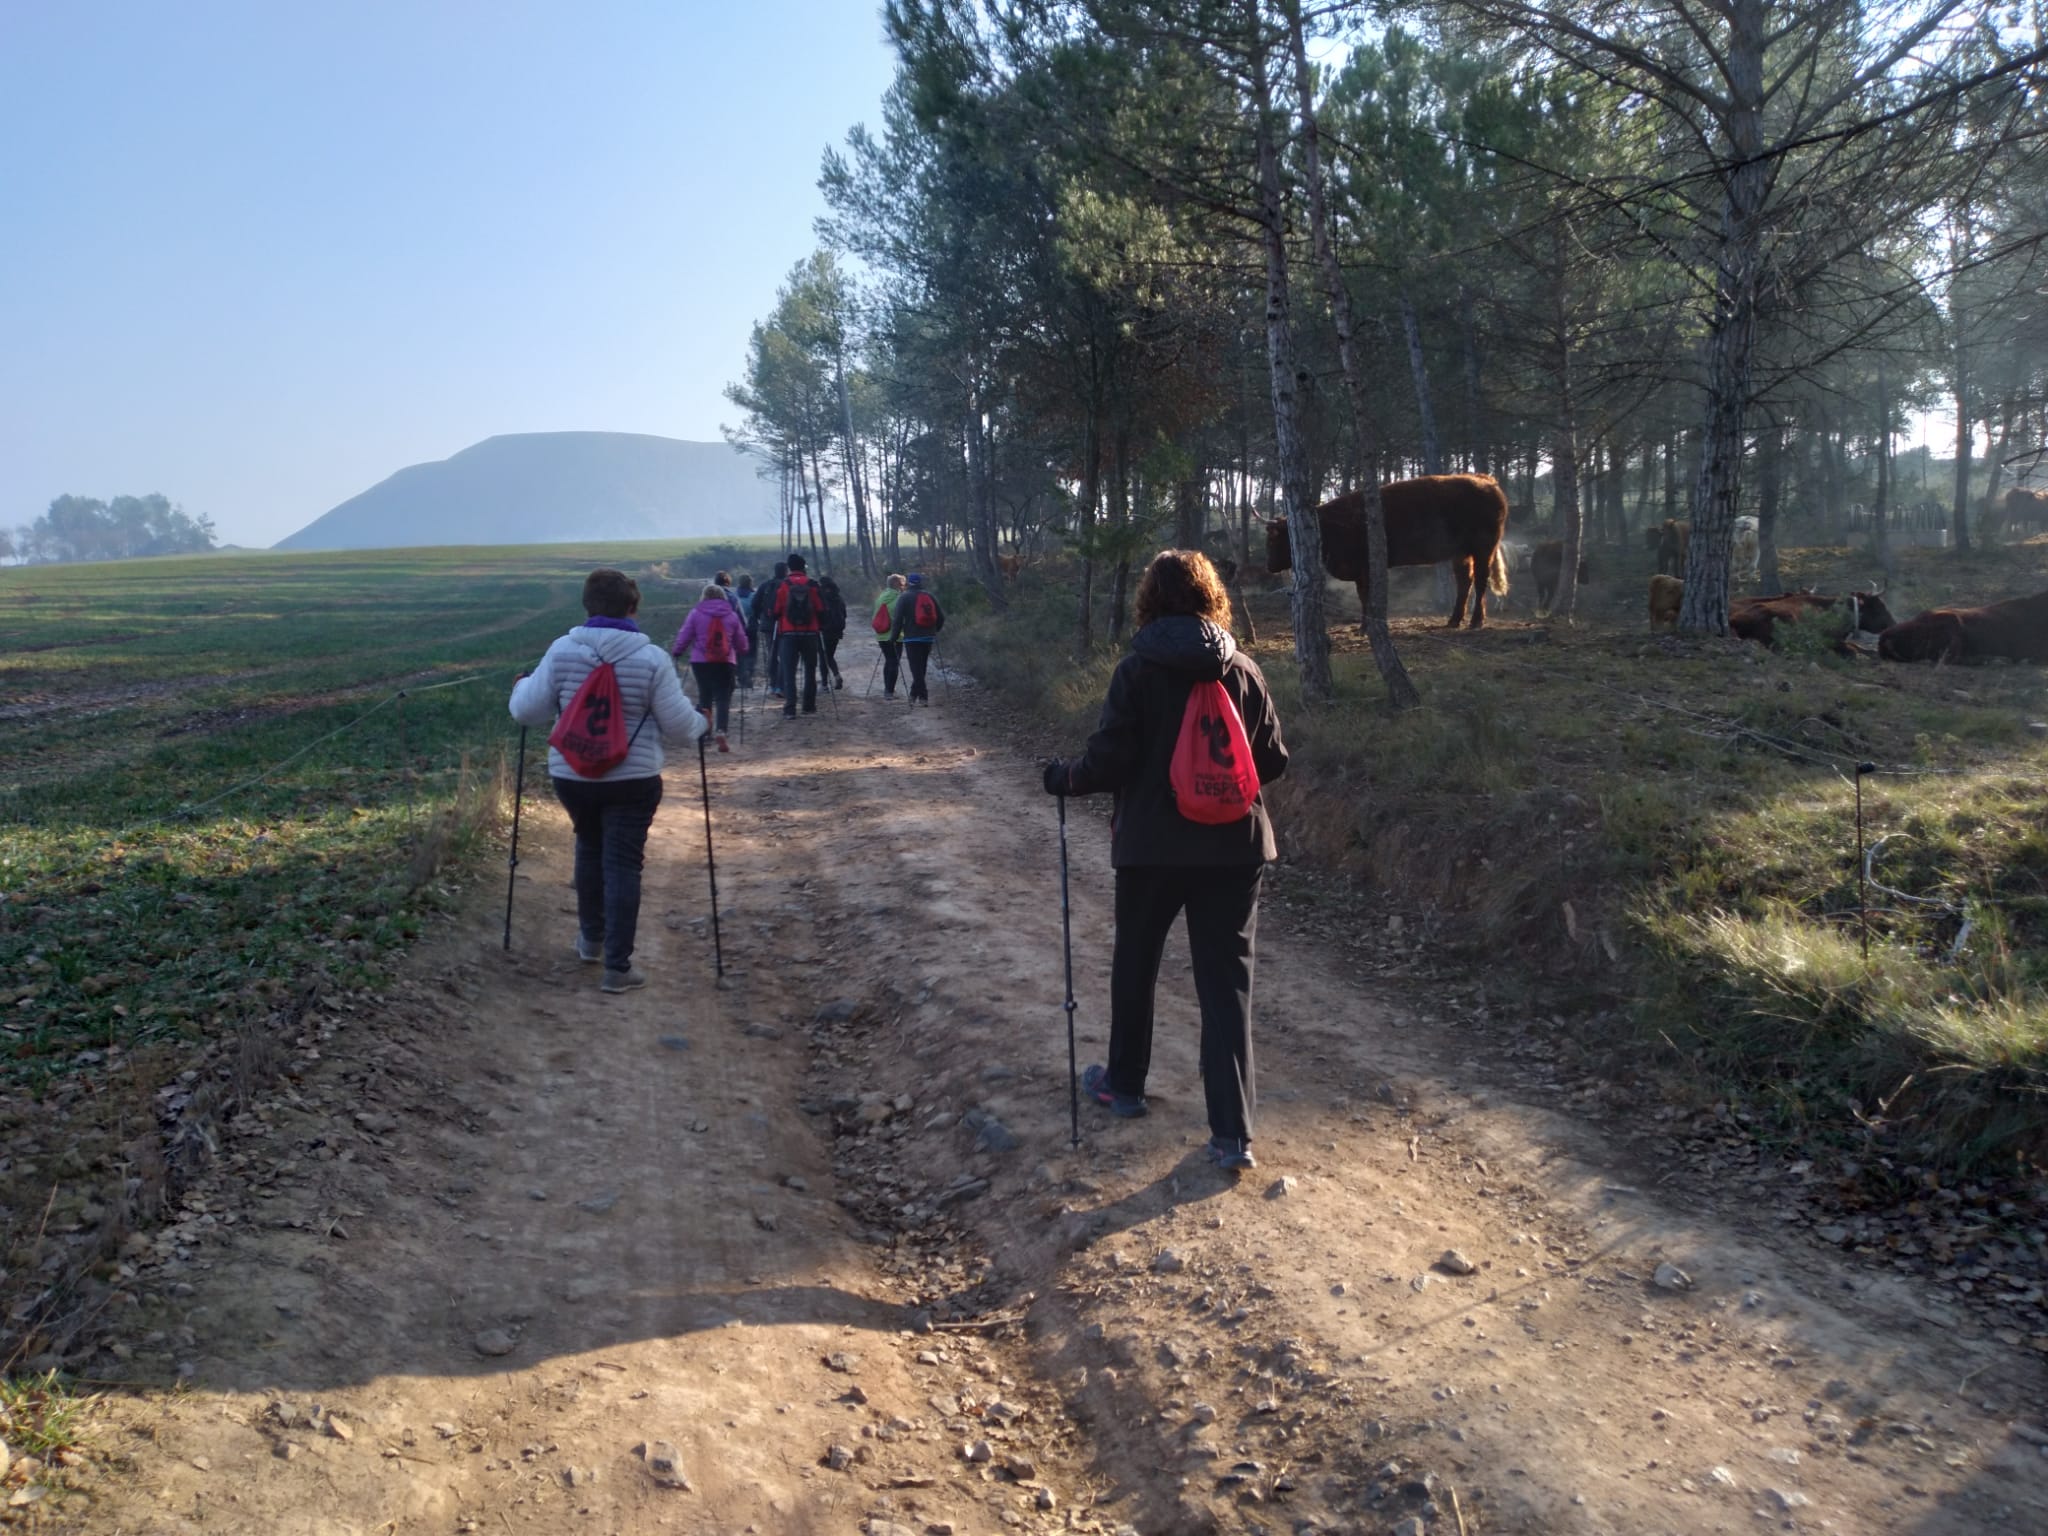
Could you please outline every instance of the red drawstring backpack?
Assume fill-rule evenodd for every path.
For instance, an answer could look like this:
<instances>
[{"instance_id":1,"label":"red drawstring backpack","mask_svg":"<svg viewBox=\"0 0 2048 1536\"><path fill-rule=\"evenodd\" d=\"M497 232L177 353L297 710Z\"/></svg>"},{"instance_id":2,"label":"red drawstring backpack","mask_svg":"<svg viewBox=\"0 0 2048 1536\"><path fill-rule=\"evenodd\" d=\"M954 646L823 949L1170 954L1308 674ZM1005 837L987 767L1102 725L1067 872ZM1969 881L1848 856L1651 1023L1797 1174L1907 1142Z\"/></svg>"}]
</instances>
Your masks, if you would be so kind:
<instances>
[{"instance_id":1,"label":"red drawstring backpack","mask_svg":"<svg viewBox=\"0 0 2048 1536\"><path fill-rule=\"evenodd\" d=\"M1219 681L1203 680L1191 689L1170 762L1169 782L1178 813L1189 820L1206 825L1226 825L1248 816L1260 788L1247 733L1234 701Z\"/></svg>"}]
</instances>

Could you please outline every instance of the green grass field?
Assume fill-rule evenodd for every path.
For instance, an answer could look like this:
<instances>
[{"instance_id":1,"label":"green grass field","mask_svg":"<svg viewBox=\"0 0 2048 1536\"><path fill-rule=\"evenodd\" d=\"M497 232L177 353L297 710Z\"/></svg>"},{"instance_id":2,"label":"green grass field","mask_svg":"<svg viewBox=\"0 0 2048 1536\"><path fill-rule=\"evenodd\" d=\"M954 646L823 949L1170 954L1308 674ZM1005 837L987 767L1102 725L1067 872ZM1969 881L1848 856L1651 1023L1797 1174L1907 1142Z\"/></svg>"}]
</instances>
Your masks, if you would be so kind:
<instances>
[{"instance_id":1,"label":"green grass field","mask_svg":"<svg viewBox=\"0 0 2048 1536\"><path fill-rule=\"evenodd\" d=\"M656 544L243 555L0 570L0 1077L31 1088L115 1051L200 1035L311 982L358 984L380 977L389 954L413 939L443 858L498 813L516 734L504 708L512 677L580 616L580 579L595 564L616 564L642 581L644 626L665 644L712 568L733 546ZM538 741L529 754L528 785L544 766Z\"/></svg>"}]
</instances>

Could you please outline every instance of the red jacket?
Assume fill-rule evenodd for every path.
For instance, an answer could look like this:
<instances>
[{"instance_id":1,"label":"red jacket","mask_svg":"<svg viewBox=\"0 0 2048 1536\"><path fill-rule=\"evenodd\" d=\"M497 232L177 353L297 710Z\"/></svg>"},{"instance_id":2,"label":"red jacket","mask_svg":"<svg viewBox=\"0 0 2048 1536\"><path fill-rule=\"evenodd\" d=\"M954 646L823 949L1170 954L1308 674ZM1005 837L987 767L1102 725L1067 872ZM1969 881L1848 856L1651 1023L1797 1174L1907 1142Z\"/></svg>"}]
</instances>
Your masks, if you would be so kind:
<instances>
[{"instance_id":1,"label":"red jacket","mask_svg":"<svg viewBox=\"0 0 2048 1536\"><path fill-rule=\"evenodd\" d=\"M819 633L822 629L826 605L823 593L809 577L802 573L792 572L786 577L776 593L774 608L777 624L783 633ZM810 611L808 620L794 620L789 617L789 605L792 591L800 585L808 589Z\"/></svg>"}]
</instances>

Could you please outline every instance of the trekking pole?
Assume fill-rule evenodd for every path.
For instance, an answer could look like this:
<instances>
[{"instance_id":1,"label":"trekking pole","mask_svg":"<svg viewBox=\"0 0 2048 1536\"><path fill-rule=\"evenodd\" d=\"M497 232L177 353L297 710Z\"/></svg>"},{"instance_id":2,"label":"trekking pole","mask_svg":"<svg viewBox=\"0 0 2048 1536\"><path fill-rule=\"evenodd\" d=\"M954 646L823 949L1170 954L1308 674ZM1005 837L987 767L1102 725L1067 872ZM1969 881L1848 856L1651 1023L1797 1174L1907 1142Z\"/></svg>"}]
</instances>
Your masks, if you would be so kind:
<instances>
[{"instance_id":1,"label":"trekking pole","mask_svg":"<svg viewBox=\"0 0 2048 1536\"><path fill-rule=\"evenodd\" d=\"M707 863L710 890L716 976L723 979L722 950L713 848L705 737L699 735L700 772L706 833Z\"/></svg>"},{"instance_id":2,"label":"trekking pole","mask_svg":"<svg viewBox=\"0 0 2048 1536\"><path fill-rule=\"evenodd\" d=\"M1079 1145L1079 1080L1075 1023L1076 1003L1073 990L1071 930L1066 823L1066 794L1058 795L1062 925L1065 974L1065 1010L1069 1050L1070 1085L1071 1143L1076 1149Z\"/></svg>"},{"instance_id":3,"label":"trekking pole","mask_svg":"<svg viewBox=\"0 0 2048 1536\"><path fill-rule=\"evenodd\" d=\"M509 951L511 939L512 911L518 861L517 851L523 790L523 769L528 727L521 725L515 776L515 806L508 862L508 881L503 949Z\"/></svg>"},{"instance_id":4,"label":"trekking pole","mask_svg":"<svg viewBox=\"0 0 2048 1536\"><path fill-rule=\"evenodd\" d=\"M1867 969L1869 945L1869 932L1867 899L1868 863L1865 846L1862 793L1862 780L1865 775L1876 771L1876 764L1862 761L1854 769L1859 886L1859 915L1861 931L1862 958Z\"/></svg>"},{"instance_id":5,"label":"trekking pole","mask_svg":"<svg viewBox=\"0 0 2048 1536\"><path fill-rule=\"evenodd\" d=\"M878 648L871 671L871 673L863 693L863 698L872 697L874 685L879 674L882 662L882 657Z\"/></svg>"}]
</instances>

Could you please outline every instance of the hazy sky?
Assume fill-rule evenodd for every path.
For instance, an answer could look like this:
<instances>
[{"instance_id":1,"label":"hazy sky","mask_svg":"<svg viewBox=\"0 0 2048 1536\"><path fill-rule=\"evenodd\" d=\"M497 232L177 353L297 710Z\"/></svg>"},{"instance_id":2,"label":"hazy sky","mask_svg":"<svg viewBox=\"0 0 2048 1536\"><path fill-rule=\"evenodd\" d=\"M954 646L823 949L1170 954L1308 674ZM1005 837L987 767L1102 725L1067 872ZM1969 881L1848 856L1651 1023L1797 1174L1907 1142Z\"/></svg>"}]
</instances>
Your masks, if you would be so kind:
<instances>
[{"instance_id":1,"label":"hazy sky","mask_svg":"<svg viewBox=\"0 0 2048 1536\"><path fill-rule=\"evenodd\" d=\"M812 248L819 154L857 121L875 122L892 73L875 0L282 0L0 3L0 527L31 521L56 494L162 493L215 519L224 542L265 546L405 464L443 457L496 432L604 428L710 440L737 416L721 395L784 273Z\"/></svg>"}]
</instances>

